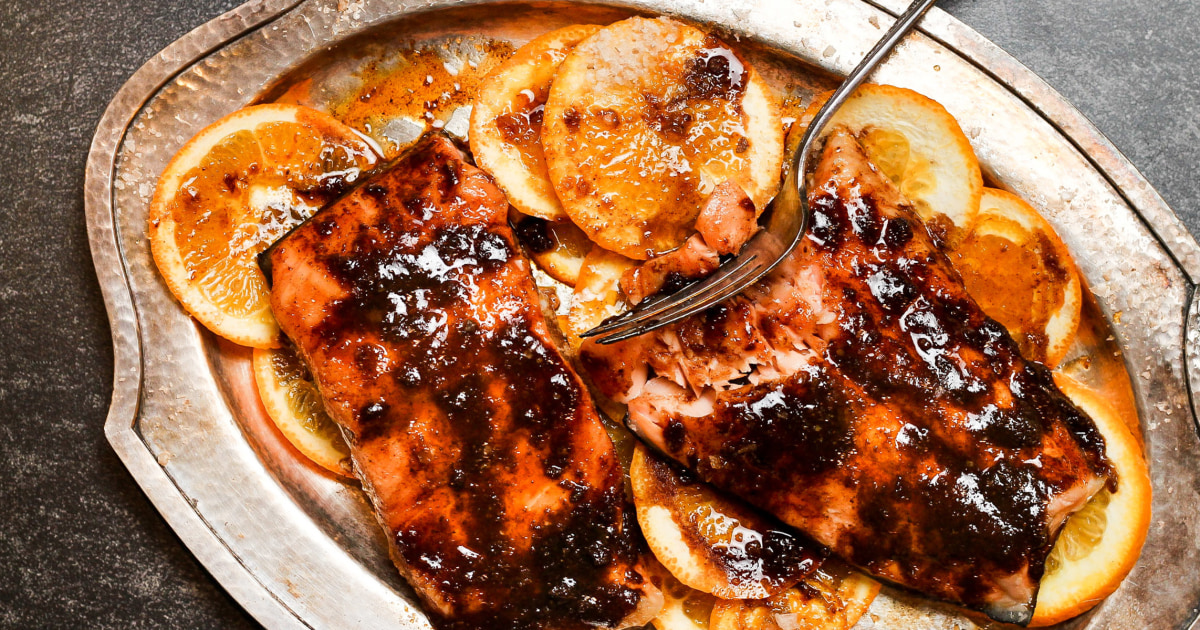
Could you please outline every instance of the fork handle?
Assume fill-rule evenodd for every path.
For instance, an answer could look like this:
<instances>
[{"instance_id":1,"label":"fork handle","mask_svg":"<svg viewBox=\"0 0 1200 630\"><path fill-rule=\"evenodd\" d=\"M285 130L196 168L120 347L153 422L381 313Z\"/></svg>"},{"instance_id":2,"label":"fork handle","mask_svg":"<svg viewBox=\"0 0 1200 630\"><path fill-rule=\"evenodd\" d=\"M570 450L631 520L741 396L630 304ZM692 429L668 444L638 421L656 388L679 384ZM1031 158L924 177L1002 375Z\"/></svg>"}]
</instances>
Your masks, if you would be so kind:
<instances>
[{"instance_id":1,"label":"fork handle","mask_svg":"<svg viewBox=\"0 0 1200 630\"><path fill-rule=\"evenodd\" d=\"M819 111L807 129L792 167L791 173L799 175L802 182L807 171L812 145L840 107L865 80L868 76L912 29L930 8L935 4L936 0L915 0L896 21L886 34L880 39L842 83Z\"/></svg>"},{"instance_id":2,"label":"fork handle","mask_svg":"<svg viewBox=\"0 0 1200 630\"><path fill-rule=\"evenodd\" d=\"M776 267L799 243L805 235L810 214L807 190L807 175L813 156L815 144L837 111L870 74L888 55L934 4L937 0L915 0L853 70L816 114L808 127L794 156L784 184L774 202L776 207L796 208L799 212L772 212L767 218L767 229L759 233L785 234L794 236L790 241L758 242L763 240L756 237L747 245L763 249L760 253L765 260L773 260L754 279L764 276Z\"/></svg>"}]
</instances>

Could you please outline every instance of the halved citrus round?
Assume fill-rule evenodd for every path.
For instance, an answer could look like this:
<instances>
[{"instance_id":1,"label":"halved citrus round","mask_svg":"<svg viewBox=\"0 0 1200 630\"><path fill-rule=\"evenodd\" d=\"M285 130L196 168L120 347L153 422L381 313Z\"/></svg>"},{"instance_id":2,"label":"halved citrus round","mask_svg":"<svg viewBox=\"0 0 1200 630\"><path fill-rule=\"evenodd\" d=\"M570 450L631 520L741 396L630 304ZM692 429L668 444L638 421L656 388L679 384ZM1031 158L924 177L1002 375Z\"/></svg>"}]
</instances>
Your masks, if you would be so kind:
<instances>
[{"instance_id":1,"label":"halved citrus round","mask_svg":"<svg viewBox=\"0 0 1200 630\"><path fill-rule=\"evenodd\" d=\"M161 175L149 212L149 237L152 255L167 285L188 312L216 334L243 345L260 348L277 347L280 342L280 330L270 311L265 281L255 258L270 244L338 194L378 162L377 153L369 140L326 114L302 106L270 104L242 108L201 131L176 154Z\"/></svg>"},{"instance_id":2,"label":"halved citrus round","mask_svg":"<svg viewBox=\"0 0 1200 630\"><path fill-rule=\"evenodd\" d=\"M1034 208L1012 193L988 188L983 193L978 214L961 239L946 251L962 277L966 290L988 315L1006 327L1025 357L1053 368L1061 362L1075 338L1081 319L1082 285L1073 257L1053 228Z\"/></svg>"},{"instance_id":3,"label":"halved citrus round","mask_svg":"<svg viewBox=\"0 0 1200 630\"><path fill-rule=\"evenodd\" d=\"M633 497L638 521L650 550L677 580L691 588L725 599L764 599L775 595L798 583L820 560L816 553L810 552L800 540L745 504L724 496L692 476L683 474L664 459L638 443L634 451L630 473Z\"/></svg>"},{"instance_id":4,"label":"halved citrus round","mask_svg":"<svg viewBox=\"0 0 1200 630\"><path fill-rule=\"evenodd\" d=\"M1078 407L1092 418L1105 440L1107 456L1119 476L1116 493L1104 488L1066 522L1047 561L1031 626L1038 627L1052 625L1086 612L1116 590L1137 561L1150 524L1152 491L1146 462L1136 439L1123 418L1097 394L1068 377L1056 375L1057 385Z\"/></svg>"},{"instance_id":5,"label":"halved citrus round","mask_svg":"<svg viewBox=\"0 0 1200 630\"><path fill-rule=\"evenodd\" d=\"M507 60L486 77L481 86L472 111L469 137L472 152L479 166L492 175L513 206L525 214L549 220L567 220L549 179L541 144L543 108L558 67L575 45L601 28L596 25L572 25L539 36L520 48Z\"/></svg>"},{"instance_id":6,"label":"halved citrus round","mask_svg":"<svg viewBox=\"0 0 1200 630\"><path fill-rule=\"evenodd\" d=\"M636 265L635 261L596 245L585 257L578 275L564 332L573 348L577 349L582 341L580 335L600 324L606 319L624 312L628 306L619 288L619 281L624 272Z\"/></svg>"},{"instance_id":7,"label":"halved citrus round","mask_svg":"<svg viewBox=\"0 0 1200 630\"><path fill-rule=\"evenodd\" d=\"M255 377L261 400L271 419L291 444L305 456L321 467L336 474L348 477L352 476L349 450L336 425L326 412L323 401L313 380L293 349L287 345L273 349L254 349L252 361Z\"/></svg>"},{"instance_id":8,"label":"halved citrus round","mask_svg":"<svg viewBox=\"0 0 1200 630\"><path fill-rule=\"evenodd\" d=\"M518 212L510 211L510 221L515 222L515 232L529 255L543 271L556 280L573 287L577 281L587 254L591 251L593 244L583 232L568 219L550 221L537 217L525 216Z\"/></svg>"},{"instance_id":9,"label":"halved citrus round","mask_svg":"<svg viewBox=\"0 0 1200 630\"><path fill-rule=\"evenodd\" d=\"M983 186L979 164L970 143L955 118L940 104L912 90L888 85L863 84L839 109L823 133L827 134L839 125L847 127L863 146L870 161L899 188L934 234L942 241L953 242L959 230L967 229L977 213ZM816 98L799 122L794 133L801 133L832 93Z\"/></svg>"},{"instance_id":10,"label":"halved citrus round","mask_svg":"<svg viewBox=\"0 0 1200 630\"><path fill-rule=\"evenodd\" d=\"M541 138L550 179L566 213L591 239L607 249L640 260L675 249L689 237L705 200L722 181L736 181L762 211L778 190L783 152L783 131L778 100L764 80L728 46L700 30L668 18L651 19L634 17L606 26L576 45L557 71L545 107Z\"/></svg>"},{"instance_id":11,"label":"halved citrus round","mask_svg":"<svg viewBox=\"0 0 1200 630\"><path fill-rule=\"evenodd\" d=\"M713 609L707 630L848 630L854 627L869 608L881 588L880 583L834 560L830 560L815 573L799 585L765 600L742 600L718 601Z\"/></svg>"}]
</instances>

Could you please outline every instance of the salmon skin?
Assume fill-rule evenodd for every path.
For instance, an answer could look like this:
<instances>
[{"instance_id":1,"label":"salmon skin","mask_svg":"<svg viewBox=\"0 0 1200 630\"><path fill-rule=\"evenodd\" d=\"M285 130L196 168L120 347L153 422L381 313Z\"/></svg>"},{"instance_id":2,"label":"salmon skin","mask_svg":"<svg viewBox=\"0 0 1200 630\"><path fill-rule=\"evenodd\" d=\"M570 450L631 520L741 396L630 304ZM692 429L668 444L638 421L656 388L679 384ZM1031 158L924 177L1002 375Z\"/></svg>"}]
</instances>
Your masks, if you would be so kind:
<instances>
[{"instance_id":1,"label":"salmon skin","mask_svg":"<svg viewBox=\"0 0 1200 630\"><path fill-rule=\"evenodd\" d=\"M976 609L998 620L1022 624L1031 620L1046 559L1064 520L1114 478L1096 426L1057 389L1047 368L1024 360L1005 329L982 313L911 207L871 164L853 136L843 130L830 135L810 193L811 228L802 244L777 270L738 298L661 331L610 346L586 342L580 359L601 392L629 405L629 424L642 438L694 471L700 478L779 517L869 573L921 593Z\"/></svg>"},{"instance_id":2,"label":"salmon skin","mask_svg":"<svg viewBox=\"0 0 1200 630\"><path fill-rule=\"evenodd\" d=\"M346 434L357 474L387 535L395 564L431 612L435 627L451 629L563 630L625 627L647 623L661 605L661 595L636 568L641 543L624 494L622 469L586 389L552 342L528 264L521 256L506 222L508 203L486 174L471 165L448 139L434 135L282 239L267 253L273 313L311 370L329 412Z\"/></svg>"}]
</instances>

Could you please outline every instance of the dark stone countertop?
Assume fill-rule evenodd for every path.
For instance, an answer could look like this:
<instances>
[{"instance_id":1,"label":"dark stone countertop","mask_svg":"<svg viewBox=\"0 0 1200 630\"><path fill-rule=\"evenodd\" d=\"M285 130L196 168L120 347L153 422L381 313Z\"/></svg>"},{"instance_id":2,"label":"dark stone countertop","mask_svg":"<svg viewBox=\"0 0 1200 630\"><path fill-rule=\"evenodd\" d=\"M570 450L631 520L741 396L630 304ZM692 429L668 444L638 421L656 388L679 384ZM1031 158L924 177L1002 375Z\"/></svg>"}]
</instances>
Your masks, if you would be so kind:
<instances>
[{"instance_id":1,"label":"dark stone countertop","mask_svg":"<svg viewBox=\"0 0 1200 630\"><path fill-rule=\"evenodd\" d=\"M237 4L237 0L119 1L18 0L0 6L0 174L0 320L0 553L0 628L62 627L117 628L199 627L250 628L256 625L189 554L135 484L104 439L102 428L111 392L112 352L105 312L94 274L84 226L82 192L85 157L98 118L117 89L146 59L189 30ZM1195 234L1200 226L1200 104L1200 4L1191 0L945 0L944 6L1042 75L1099 126L1151 181Z\"/></svg>"}]
</instances>

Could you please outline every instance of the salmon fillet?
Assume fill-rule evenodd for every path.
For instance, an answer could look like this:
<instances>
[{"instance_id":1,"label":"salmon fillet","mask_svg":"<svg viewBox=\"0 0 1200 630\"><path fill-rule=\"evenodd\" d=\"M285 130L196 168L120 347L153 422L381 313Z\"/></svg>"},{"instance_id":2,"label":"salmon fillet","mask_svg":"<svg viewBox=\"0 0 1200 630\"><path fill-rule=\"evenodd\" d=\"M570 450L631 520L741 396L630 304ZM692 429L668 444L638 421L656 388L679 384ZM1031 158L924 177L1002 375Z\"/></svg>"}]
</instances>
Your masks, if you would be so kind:
<instances>
[{"instance_id":1,"label":"salmon fillet","mask_svg":"<svg viewBox=\"0 0 1200 630\"><path fill-rule=\"evenodd\" d=\"M471 165L449 140L436 135L286 236L264 255L274 315L309 367L331 415L348 439L356 472L386 532L395 564L433 614L436 627L455 629L561 630L639 626L654 616L663 598L636 568L641 544L623 489L623 472L587 391L552 342L528 264L521 256L506 221L508 203L486 174Z\"/></svg>"},{"instance_id":2,"label":"salmon fillet","mask_svg":"<svg viewBox=\"0 0 1200 630\"><path fill-rule=\"evenodd\" d=\"M828 140L810 195L811 227L800 247L771 275L734 300L658 332L610 346L585 343L582 364L603 394L629 404L629 424L641 437L694 471L700 478L779 517L869 573L902 586L981 611L998 620L1023 624L1030 622L1045 561L1064 520L1114 478L1104 454L1104 443L1093 423L1055 387L1048 369L1023 359L1004 327L985 316L964 290L959 277L895 187L875 170L852 135L838 130Z\"/></svg>"}]
</instances>

